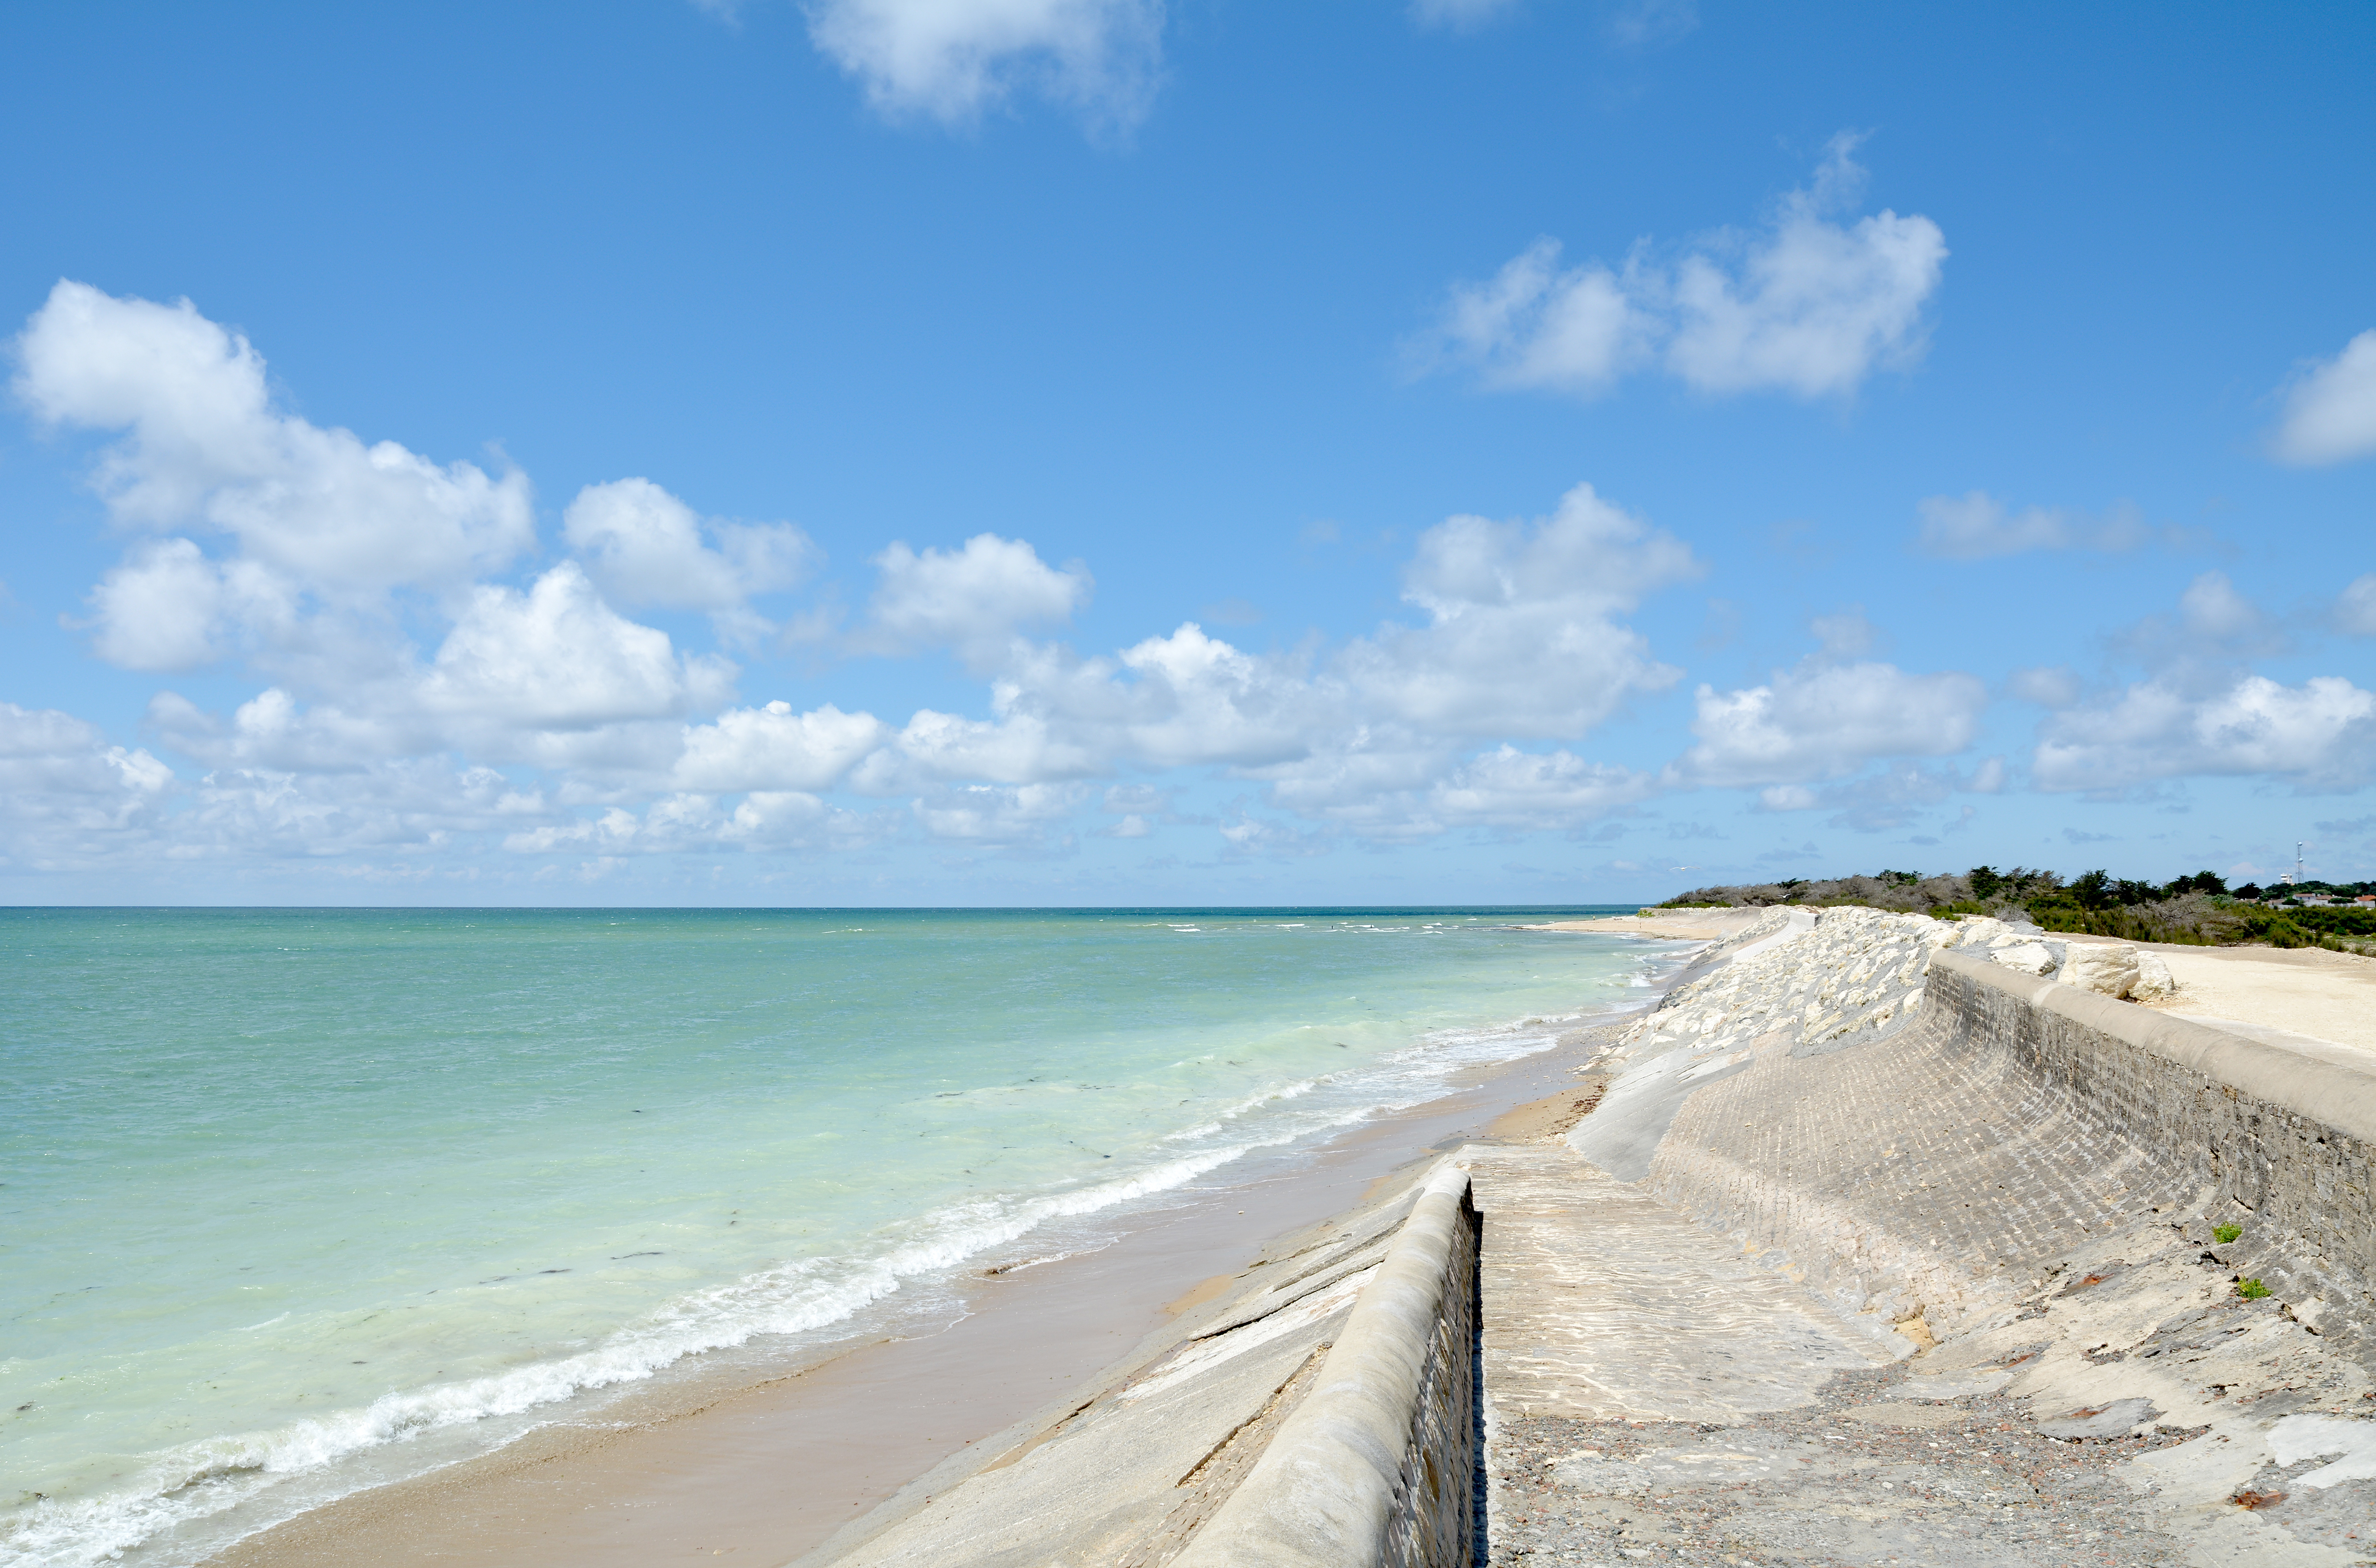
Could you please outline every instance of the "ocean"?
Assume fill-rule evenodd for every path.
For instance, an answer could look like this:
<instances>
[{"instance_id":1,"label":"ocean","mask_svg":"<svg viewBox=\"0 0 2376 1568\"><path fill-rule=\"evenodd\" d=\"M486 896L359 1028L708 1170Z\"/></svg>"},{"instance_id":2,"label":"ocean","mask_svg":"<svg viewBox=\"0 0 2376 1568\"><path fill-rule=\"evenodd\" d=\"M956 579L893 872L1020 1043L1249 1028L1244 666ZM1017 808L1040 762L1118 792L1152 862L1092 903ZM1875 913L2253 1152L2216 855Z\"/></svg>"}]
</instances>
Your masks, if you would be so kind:
<instances>
[{"instance_id":1,"label":"ocean","mask_svg":"<svg viewBox=\"0 0 2376 1568\"><path fill-rule=\"evenodd\" d=\"M1454 1074L1538 1051L1586 1019L1644 1002L1659 957L1640 941L1523 931L1518 922L1594 910L0 910L0 1562L189 1564L245 1532L339 1495L480 1452L564 1410L709 1356L809 1359L946 1299L988 1253L1020 1264L1100 1243L1138 1207L1443 1094Z\"/></svg>"}]
</instances>

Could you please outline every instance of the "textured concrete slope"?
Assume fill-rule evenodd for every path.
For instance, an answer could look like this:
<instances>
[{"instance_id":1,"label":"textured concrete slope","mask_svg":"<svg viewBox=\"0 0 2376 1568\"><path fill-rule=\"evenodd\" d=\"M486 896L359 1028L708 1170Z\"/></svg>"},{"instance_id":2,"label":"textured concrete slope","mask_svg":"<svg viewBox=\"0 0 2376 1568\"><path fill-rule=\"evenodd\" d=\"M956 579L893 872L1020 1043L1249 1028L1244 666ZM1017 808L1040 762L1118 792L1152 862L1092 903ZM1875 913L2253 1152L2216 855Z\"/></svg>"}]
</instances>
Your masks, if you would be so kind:
<instances>
[{"instance_id":1,"label":"textured concrete slope","mask_svg":"<svg viewBox=\"0 0 2376 1568\"><path fill-rule=\"evenodd\" d=\"M1728 1423L1752 1413L1809 1404L1835 1371L1883 1364L1914 1347L1901 1339L1890 1348L1856 1331L1791 1282L1742 1259L1738 1248L1556 1145L1466 1151L1484 1228L1482 1283L1485 1385L1495 1416L1560 1415L1618 1420Z\"/></svg>"}]
</instances>

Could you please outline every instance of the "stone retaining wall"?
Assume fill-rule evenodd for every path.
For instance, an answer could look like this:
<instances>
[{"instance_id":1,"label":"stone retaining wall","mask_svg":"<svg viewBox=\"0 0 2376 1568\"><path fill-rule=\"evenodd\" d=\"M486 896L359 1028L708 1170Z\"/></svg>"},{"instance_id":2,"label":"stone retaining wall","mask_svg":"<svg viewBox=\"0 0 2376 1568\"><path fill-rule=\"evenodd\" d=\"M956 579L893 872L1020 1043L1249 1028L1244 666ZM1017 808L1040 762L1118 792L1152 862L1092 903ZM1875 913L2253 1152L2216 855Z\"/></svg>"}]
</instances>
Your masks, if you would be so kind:
<instances>
[{"instance_id":1,"label":"stone retaining wall","mask_svg":"<svg viewBox=\"0 0 2376 1568\"><path fill-rule=\"evenodd\" d=\"M1748 1047L1748 1066L1690 1095L1649 1161L1645 1185L1660 1199L1740 1243L1747 1253L1882 1324L1925 1319L1908 1336L1968 1327L2020 1293L2046 1263L2118 1228L2146 1219L2228 1218L2245 1225L2253 1271L2297 1295L2321 1297L2359 1326L2376 1323L2376 1201L2371 1200L2371 1156L2376 1156L2376 1077L2342 1048L2325 1057L2260 1042L2002 968L1976 953L1930 952L1917 1026L1812 1058L1793 1052L1794 1031L1776 1030Z\"/></svg>"},{"instance_id":2,"label":"stone retaining wall","mask_svg":"<svg viewBox=\"0 0 2376 1568\"><path fill-rule=\"evenodd\" d=\"M1928 1000L1941 1028L1966 1051L2001 1052L2028 1076L2061 1093L2152 1155L2169 1182L2200 1184L2286 1240L2288 1261L2323 1295L2376 1307L2376 1078L2347 1048L2326 1053L2273 1044L2008 971L1960 953L1941 953L1932 960Z\"/></svg>"},{"instance_id":3,"label":"stone retaining wall","mask_svg":"<svg viewBox=\"0 0 2376 1568\"><path fill-rule=\"evenodd\" d=\"M1386 1568L1471 1568L1476 1561L1481 1470L1479 1340L1480 1219L1468 1187L1464 1182L1441 1281L1438 1314L1387 1524L1384 1562Z\"/></svg>"}]
</instances>

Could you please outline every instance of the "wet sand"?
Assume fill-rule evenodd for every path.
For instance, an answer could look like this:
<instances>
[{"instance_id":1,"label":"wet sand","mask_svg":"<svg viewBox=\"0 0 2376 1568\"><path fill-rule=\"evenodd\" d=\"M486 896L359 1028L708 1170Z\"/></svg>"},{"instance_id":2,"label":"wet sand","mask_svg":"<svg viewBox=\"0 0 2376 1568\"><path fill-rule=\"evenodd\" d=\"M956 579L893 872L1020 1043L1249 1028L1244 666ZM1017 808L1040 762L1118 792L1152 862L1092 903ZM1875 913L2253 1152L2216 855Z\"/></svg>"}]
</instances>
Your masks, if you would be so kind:
<instances>
[{"instance_id":1,"label":"wet sand","mask_svg":"<svg viewBox=\"0 0 2376 1568\"><path fill-rule=\"evenodd\" d=\"M978 1273L960 1315L938 1332L868 1343L796 1372L754 1381L752 1369L723 1366L562 1416L493 1453L341 1499L240 1541L208 1560L208 1568L294 1568L336 1561L345 1568L413 1568L425 1563L503 1563L508 1568L623 1568L694 1556L778 1564L815 1550L908 1485L984 1442L1019 1446L1073 1407L1066 1399L1179 1313L1231 1288L1265 1241L1346 1210L1391 1173L1477 1134L1542 1136L1592 1086L1573 1075L1593 1046L1574 1037L1562 1048L1473 1075L1445 1098L1354 1130L1313 1152L1272 1158L1242 1183L1189 1194L1130 1219L1114 1243L1090 1253L986 1277Z\"/></svg>"}]
</instances>

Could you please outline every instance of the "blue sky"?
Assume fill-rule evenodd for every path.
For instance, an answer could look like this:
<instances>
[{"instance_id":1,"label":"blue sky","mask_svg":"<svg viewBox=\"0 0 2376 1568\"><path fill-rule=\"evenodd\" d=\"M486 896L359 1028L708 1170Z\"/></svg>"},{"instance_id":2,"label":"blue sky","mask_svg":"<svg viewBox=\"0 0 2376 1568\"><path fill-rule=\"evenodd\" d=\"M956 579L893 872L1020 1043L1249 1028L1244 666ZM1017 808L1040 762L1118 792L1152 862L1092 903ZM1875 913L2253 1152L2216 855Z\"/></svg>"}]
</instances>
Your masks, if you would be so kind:
<instances>
[{"instance_id":1,"label":"blue sky","mask_svg":"<svg viewBox=\"0 0 2376 1568\"><path fill-rule=\"evenodd\" d=\"M0 424L0 897L14 901L1004 903L1622 902L1704 882L1990 863L2266 877L2305 839L2315 873L2376 875L2376 17L2363 7L1778 8L1656 4L1249 5L1224 0L655 0L562 9L23 6L4 17Z\"/></svg>"}]
</instances>

